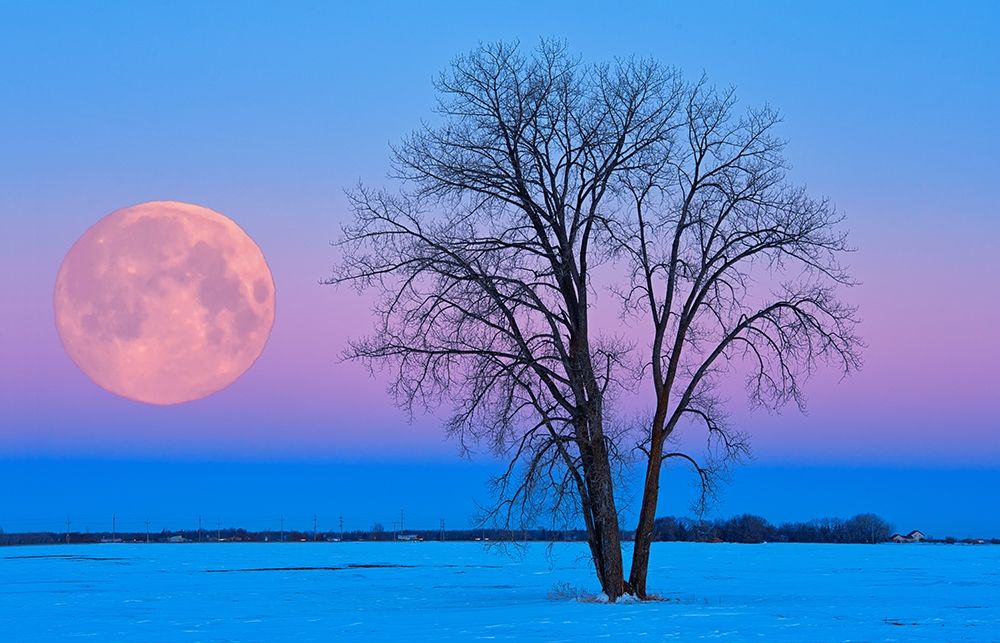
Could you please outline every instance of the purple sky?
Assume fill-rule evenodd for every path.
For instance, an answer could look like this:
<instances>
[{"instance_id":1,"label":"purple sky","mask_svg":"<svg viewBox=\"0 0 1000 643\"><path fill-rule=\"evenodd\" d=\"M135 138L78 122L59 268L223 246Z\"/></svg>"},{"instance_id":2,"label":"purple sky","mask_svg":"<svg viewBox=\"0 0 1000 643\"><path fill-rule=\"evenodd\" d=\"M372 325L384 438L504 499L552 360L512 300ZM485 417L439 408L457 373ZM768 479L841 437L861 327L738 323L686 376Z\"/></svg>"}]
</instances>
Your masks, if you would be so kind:
<instances>
[{"instance_id":1,"label":"purple sky","mask_svg":"<svg viewBox=\"0 0 1000 643\"><path fill-rule=\"evenodd\" d=\"M651 4L642 9L564 19L569 5L485 15L458 3L380 12L321 3L277 14L275 4L247 4L237 16L223 3L179 5L67 5L57 10L29 4L5 8L0 24L0 252L4 309L0 337L0 458L319 459L448 459L455 451L431 416L410 424L362 367L337 361L345 340L370 328L366 299L319 284L336 258L330 246L347 214L343 190L362 178L377 185L387 172L388 146L429 116L433 100L430 79L454 56L485 40L518 38L529 47L541 36L560 36L589 61L630 54L651 55L722 85L735 85L745 104L768 102L782 111L794 178L838 204L859 250L849 261L861 284L846 296L860 307L867 349L864 370L843 383L824 373L807 387L810 413L749 414L738 394L732 398L733 419L752 434L755 456L766 465L996 468L1000 458L1000 271L995 264L1000 231L997 194L1000 98L1000 17L993 2L945 8L926 5L725 4L713 16L713 35L704 39L697 7ZM51 292L61 259L88 226L117 208L155 199L174 199L210 207L236 220L258 243L274 271L278 307L271 341L253 368L232 387L206 399L174 407L153 407L115 397L92 384L62 352L53 323Z\"/></svg>"},{"instance_id":2,"label":"purple sky","mask_svg":"<svg viewBox=\"0 0 1000 643\"><path fill-rule=\"evenodd\" d=\"M383 382L336 358L345 338L369 328L365 299L318 284L335 257L329 246L346 214L342 190L361 177L378 184L386 170L387 147L430 113L432 74L480 39L520 37L530 44L538 29L481 21L473 14L451 16L450 29L426 16L348 14L318 8L277 16L252 11L213 39L222 8L129 15L87 11L85 27L71 8L57 16L15 8L0 53L9 64L0 117L12 125L0 163L6 311L0 343L0 454L343 454L449 452L433 417L410 426L383 393ZM995 196L998 96L996 47L970 6L963 15L936 16L929 7L901 17L884 8L860 25L815 7L760 26L770 42L749 50L739 38L737 17L721 22L722 44L694 56L685 26L697 15L663 14L673 44L662 44L649 30L592 44L596 21L570 25L564 35L587 58L650 53L696 74L705 69L719 84L736 84L746 103L768 100L783 111L795 177L838 203L860 250L850 262L862 284L847 296L861 306L866 351L864 372L843 383L821 376L808 388L811 414L747 415L739 398L732 400L737 419L752 432L758 458L795 461L992 463L1000 456L997 385L1000 380L1000 308L994 252L1000 235ZM148 407L111 396L90 383L61 351L52 322L51 290L62 255L88 226L114 209L150 199L176 199L205 205L232 217L256 239L273 269L278 293L277 318L270 343L255 367L235 385L212 398L173 408ZM476 23L474 35L458 27Z\"/></svg>"}]
</instances>

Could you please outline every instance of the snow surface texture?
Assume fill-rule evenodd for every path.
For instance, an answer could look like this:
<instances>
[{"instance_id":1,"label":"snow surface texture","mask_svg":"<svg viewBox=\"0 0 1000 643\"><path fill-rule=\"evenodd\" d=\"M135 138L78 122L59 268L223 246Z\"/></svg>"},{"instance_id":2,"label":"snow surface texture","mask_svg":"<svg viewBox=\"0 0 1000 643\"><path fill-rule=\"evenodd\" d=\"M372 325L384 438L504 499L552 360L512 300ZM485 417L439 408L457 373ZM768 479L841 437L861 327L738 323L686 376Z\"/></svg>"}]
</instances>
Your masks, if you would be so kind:
<instances>
[{"instance_id":1,"label":"snow surface texture","mask_svg":"<svg viewBox=\"0 0 1000 643\"><path fill-rule=\"evenodd\" d=\"M0 641L311 641L358 640L438 641L447 640L693 640L698 639L816 641L1000 641L1000 546L728 544L655 543L649 584L668 601L611 605L560 598L570 586L596 591L584 544L530 545L519 560L472 543L119 544L0 548Z\"/></svg>"}]
</instances>

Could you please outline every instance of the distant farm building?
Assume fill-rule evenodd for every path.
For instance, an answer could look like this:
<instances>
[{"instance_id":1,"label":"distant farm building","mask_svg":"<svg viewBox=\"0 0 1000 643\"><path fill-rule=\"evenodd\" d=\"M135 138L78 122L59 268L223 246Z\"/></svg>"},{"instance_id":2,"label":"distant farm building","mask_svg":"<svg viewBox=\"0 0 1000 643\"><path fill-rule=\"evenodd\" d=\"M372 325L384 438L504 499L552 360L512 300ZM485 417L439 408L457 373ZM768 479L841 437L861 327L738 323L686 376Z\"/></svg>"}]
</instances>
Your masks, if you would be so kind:
<instances>
[{"instance_id":1,"label":"distant farm building","mask_svg":"<svg viewBox=\"0 0 1000 643\"><path fill-rule=\"evenodd\" d=\"M419 541L423 539L416 534L397 534L397 541Z\"/></svg>"},{"instance_id":2,"label":"distant farm building","mask_svg":"<svg viewBox=\"0 0 1000 643\"><path fill-rule=\"evenodd\" d=\"M181 535L175 535L167 538L166 542L171 543L182 543L190 541Z\"/></svg>"},{"instance_id":3,"label":"distant farm building","mask_svg":"<svg viewBox=\"0 0 1000 643\"><path fill-rule=\"evenodd\" d=\"M913 530L906 535L894 534L890 537L891 542L902 543L921 542L926 540L926 536L919 530Z\"/></svg>"}]
</instances>

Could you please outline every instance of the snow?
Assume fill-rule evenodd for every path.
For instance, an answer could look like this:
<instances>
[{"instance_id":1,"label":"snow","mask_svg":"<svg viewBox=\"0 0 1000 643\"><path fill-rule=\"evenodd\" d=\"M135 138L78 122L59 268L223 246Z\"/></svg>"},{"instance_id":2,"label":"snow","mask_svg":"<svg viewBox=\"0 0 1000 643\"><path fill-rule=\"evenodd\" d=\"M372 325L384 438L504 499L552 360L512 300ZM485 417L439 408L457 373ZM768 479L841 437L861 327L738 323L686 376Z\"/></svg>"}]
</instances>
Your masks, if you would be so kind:
<instances>
[{"instance_id":1,"label":"snow","mask_svg":"<svg viewBox=\"0 0 1000 643\"><path fill-rule=\"evenodd\" d=\"M363 640L447 641L452 640L678 640L709 639L787 641L1000 640L1000 546L921 545L751 545L667 543L654 544L650 589L669 600L661 602L605 604L592 599L599 592L581 543L531 544L518 559L475 543L106 544L82 546L0 548L0 641L308 641ZM593 597L588 601L549 598L555 587L574 587Z\"/></svg>"}]
</instances>

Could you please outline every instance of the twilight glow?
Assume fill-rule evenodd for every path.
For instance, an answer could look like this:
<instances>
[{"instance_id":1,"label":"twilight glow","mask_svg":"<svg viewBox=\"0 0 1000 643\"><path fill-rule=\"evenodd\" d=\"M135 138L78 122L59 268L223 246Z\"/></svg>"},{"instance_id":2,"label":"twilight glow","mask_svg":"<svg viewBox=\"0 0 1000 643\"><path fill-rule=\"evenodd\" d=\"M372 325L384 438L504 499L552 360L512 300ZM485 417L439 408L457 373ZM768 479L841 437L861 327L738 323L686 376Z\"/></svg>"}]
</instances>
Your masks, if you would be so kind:
<instances>
[{"instance_id":1,"label":"twilight glow","mask_svg":"<svg viewBox=\"0 0 1000 643\"><path fill-rule=\"evenodd\" d=\"M573 12L571 3L515 3L503 13L457 3L373 11L358 3L305 3L288 12L263 4L196 3L92 4L11 3L0 22L0 60L4 61L0 123L7 123L0 155L0 253L5 307L0 338L0 453L10 456L345 457L451 457L455 450L434 417L409 422L384 392L385 380L338 358L346 339L371 330L368 299L319 285L336 259L330 246L349 214L343 191L359 181L378 182L388 172L389 146L434 115L433 77L455 56L485 41L518 39L529 48L543 35L563 38L590 61L648 55L723 87L734 85L743 105L771 104L782 112L794 180L837 203L858 252L849 257L850 272L862 283L844 296L861 308L865 368L844 382L825 372L807 385L809 415L748 413L736 382L729 404L733 423L751 433L755 456L762 463L993 466L1000 460L1000 305L995 251L1000 244L1000 219L994 192L1000 145L996 2L949 7L879 3L729 3L712 17L712 38L704 39L705 8L674 3L641 3L601 15ZM123 205L165 196L214 207L235 217L266 255L282 303L266 351L236 383L196 402L166 407L132 403L98 389L67 357L52 322L51 288L65 252L95 220Z\"/></svg>"}]
</instances>

